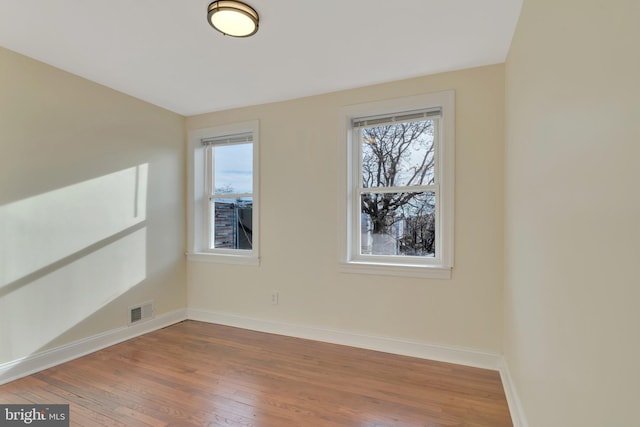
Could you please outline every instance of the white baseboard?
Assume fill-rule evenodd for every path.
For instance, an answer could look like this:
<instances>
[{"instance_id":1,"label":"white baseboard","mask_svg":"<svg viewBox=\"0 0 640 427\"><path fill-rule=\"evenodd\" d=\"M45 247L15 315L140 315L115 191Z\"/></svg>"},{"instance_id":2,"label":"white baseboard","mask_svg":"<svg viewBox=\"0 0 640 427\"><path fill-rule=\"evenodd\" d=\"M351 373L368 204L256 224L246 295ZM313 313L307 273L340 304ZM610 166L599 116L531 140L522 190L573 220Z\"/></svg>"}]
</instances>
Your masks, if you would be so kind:
<instances>
[{"instance_id":1,"label":"white baseboard","mask_svg":"<svg viewBox=\"0 0 640 427\"><path fill-rule=\"evenodd\" d=\"M506 360L502 356L501 365L499 370L507 401L514 427L528 427L528 423L526 419L521 401L519 398L516 388L511 376Z\"/></svg>"},{"instance_id":2,"label":"white baseboard","mask_svg":"<svg viewBox=\"0 0 640 427\"><path fill-rule=\"evenodd\" d=\"M138 336L170 325L187 319L187 309L179 309L131 326L126 326L115 329L58 347L34 354L9 362L0 365L0 385L85 355Z\"/></svg>"},{"instance_id":3,"label":"white baseboard","mask_svg":"<svg viewBox=\"0 0 640 427\"><path fill-rule=\"evenodd\" d=\"M502 355L484 352L471 349L414 342L385 337L361 334L348 331L336 330L249 318L232 314L188 308L188 319L237 327L252 330L337 344L345 345L390 353L452 363L493 370L499 370L502 363Z\"/></svg>"}]
</instances>

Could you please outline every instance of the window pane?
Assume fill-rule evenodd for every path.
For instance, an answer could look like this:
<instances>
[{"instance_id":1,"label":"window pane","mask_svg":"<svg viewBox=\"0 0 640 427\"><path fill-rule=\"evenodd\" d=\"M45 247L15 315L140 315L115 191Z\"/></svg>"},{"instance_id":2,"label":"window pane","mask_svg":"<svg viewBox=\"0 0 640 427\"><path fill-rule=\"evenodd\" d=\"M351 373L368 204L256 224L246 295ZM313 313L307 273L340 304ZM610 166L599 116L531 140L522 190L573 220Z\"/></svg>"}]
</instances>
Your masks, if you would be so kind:
<instances>
[{"instance_id":1,"label":"window pane","mask_svg":"<svg viewBox=\"0 0 640 427\"><path fill-rule=\"evenodd\" d=\"M434 183L435 162L434 149L434 120L425 120L370 127L361 129L362 167L362 184L363 188L419 185L429 185Z\"/></svg>"},{"instance_id":2,"label":"window pane","mask_svg":"<svg viewBox=\"0 0 640 427\"><path fill-rule=\"evenodd\" d=\"M360 230L361 254L369 255L415 256L435 257L435 208L436 198L434 192L404 192L402 193L361 193L361 211Z\"/></svg>"},{"instance_id":3,"label":"window pane","mask_svg":"<svg viewBox=\"0 0 640 427\"><path fill-rule=\"evenodd\" d=\"M214 179L213 186L215 194L242 193L252 193L253 177L253 143L246 144L224 145L213 146L214 170Z\"/></svg>"},{"instance_id":4,"label":"window pane","mask_svg":"<svg viewBox=\"0 0 640 427\"><path fill-rule=\"evenodd\" d=\"M212 228L210 238L210 248L223 249L241 249L252 250L252 245L253 221L252 223L253 199L250 197L237 199L235 198L216 198L211 200L211 207L210 211L214 217L211 220Z\"/></svg>"}]
</instances>

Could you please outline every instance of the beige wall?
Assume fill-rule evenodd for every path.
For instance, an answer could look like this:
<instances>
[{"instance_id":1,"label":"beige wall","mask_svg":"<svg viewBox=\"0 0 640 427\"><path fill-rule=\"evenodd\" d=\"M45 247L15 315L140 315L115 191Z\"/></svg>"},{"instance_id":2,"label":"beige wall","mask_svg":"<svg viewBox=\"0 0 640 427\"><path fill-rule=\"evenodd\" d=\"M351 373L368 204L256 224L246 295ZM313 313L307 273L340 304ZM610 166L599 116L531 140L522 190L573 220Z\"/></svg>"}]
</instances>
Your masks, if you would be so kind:
<instances>
[{"instance_id":1,"label":"beige wall","mask_svg":"<svg viewBox=\"0 0 640 427\"><path fill-rule=\"evenodd\" d=\"M257 267L190 262L188 266L189 307L265 320L384 336L421 342L465 347L501 353L503 248L503 138L504 66L496 65L271 104L202 115L186 119L188 130L256 119L260 121L261 166L261 265ZM456 169L455 266L451 280L396 278L338 273L338 201L337 183L339 174L337 134L339 109L348 105L450 89L456 90ZM280 305L271 305L270 293L274 288L280 291Z\"/></svg>"},{"instance_id":2,"label":"beige wall","mask_svg":"<svg viewBox=\"0 0 640 427\"><path fill-rule=\"evenodd\" d=\"M526 0L507 62L506 82L505 265L505 355L531 427L638 426L638 402L640 398L640 289L638 275L640 224L639 158L640 154L640 56L637 49L640 38L640 3L634 0L601 1L589 0Z\"/></svg>"},{"instance_id":3,"label":"beige wall","mask_svg":"<svg viewBox=\"0 0 640 427\"><path fill-rule=\"evenodd\" d=\"M184 118L4 49L0 51L0 364L127 324L127 306L154 299L157 315L185 307L186 303L184 248Z\"/></svg>"}]
</instances>

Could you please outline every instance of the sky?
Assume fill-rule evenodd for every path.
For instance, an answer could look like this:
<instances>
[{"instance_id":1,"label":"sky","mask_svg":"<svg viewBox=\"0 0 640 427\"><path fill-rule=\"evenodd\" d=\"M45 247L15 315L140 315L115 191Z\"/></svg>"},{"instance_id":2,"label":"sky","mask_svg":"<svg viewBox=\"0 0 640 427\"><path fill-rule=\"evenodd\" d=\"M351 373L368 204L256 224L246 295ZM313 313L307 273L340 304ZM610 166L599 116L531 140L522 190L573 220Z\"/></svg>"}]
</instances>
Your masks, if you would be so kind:
<instances>
[{"instance_id":1,"label":"sky","mask_svg":"<svg viewBox=\"0 0 640 427\"><path fill-rule=\"evenodd\" d=\"M215 146L214 159L215 159L214 168L215 173L214 178L214 189L230 187L233 193L252 193L252 166L253 162L252 143L246 144L240 144Z\"/></svg>"}]
</instances>

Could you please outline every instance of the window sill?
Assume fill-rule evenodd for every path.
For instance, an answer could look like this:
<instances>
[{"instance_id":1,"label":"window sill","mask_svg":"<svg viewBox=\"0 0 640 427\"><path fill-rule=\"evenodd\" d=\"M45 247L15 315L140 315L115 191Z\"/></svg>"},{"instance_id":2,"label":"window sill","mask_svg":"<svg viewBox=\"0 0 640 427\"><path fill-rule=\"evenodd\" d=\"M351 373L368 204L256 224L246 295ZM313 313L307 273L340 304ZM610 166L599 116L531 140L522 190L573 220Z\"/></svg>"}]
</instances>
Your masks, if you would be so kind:
<instances>
[{"instance_id":1,"label":"window sill","mask_svg":"<svg viewBox=\"0 0 640 427\"><path fill-rule=\"evenodd\" d=\"M259 266L260 262L259 258L239 255L230 255L201 252L187 252L187 261L225 264L240 265L246 265Z\"/></svg>"},{"instance_id":2,"label":"window sill","mask_svg":"<svg viewBox=\"0 0 640 427\"><path fill-rule=\"evenodd\" d=\"M451 279L451 274L452 268L450 267L423 265L401 265L359 262L344 262L340 264L340 272L345 273L362 274L403 277L425 278L438 279Z\"/></svg>"}]
</instances>

